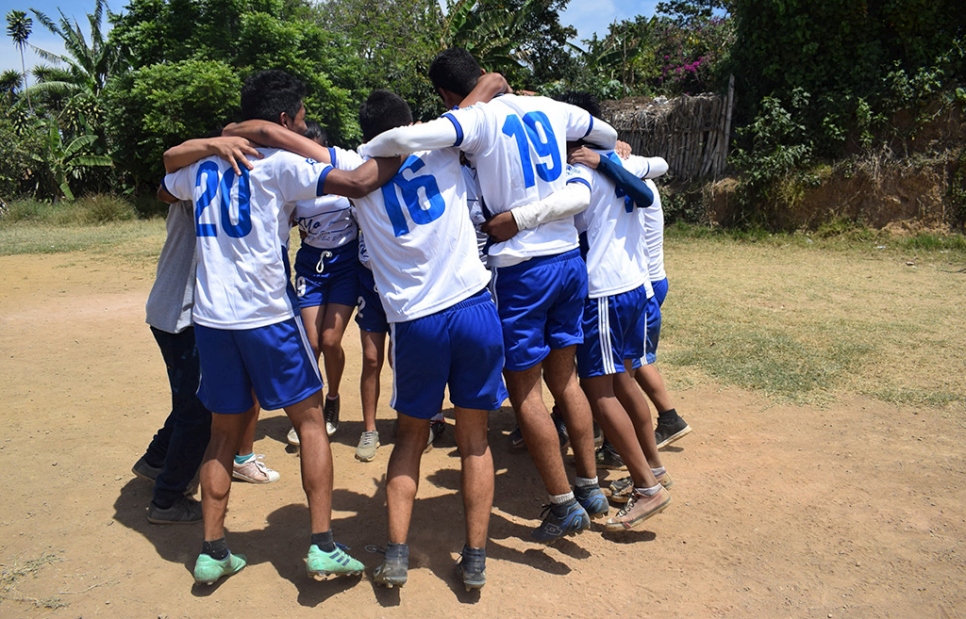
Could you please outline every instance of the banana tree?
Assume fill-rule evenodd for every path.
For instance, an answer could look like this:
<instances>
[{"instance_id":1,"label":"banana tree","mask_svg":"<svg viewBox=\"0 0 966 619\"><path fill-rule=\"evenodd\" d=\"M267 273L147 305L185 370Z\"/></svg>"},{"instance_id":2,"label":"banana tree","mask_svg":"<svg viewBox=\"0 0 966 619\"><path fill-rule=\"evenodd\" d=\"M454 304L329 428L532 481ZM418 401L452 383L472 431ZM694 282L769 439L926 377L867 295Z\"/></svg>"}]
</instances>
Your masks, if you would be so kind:
<instances>
[{"instance_id":1,"label":"banana tree","mask_svg":"<svg viewBox=\"0 0 966 619\"><path fill-rule=\"evenodd\" d=\"M110 167L113 163L110 157L89 153L88 149L99 139L94 134L86 133L75 138L65 145L59 128L54 121L40 121L37 129L46 129L45 152L33 155L33 159L46 169L50 178L60 191L60 195L69 201L73 201L75 197L70 187L70 180L80 178L88 169L96 167Z\"/></svg>"}]
</instances>

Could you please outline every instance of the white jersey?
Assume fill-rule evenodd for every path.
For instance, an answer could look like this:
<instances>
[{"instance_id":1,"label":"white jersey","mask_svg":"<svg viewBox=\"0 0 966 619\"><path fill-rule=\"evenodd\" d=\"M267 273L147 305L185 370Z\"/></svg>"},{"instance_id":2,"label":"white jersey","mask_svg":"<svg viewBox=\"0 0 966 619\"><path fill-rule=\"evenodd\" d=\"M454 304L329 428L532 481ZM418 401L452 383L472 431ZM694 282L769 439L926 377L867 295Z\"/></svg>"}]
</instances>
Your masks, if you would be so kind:
<instances>
[{"instance_id":1,"label":"white jersey","mask_svg":"<svg viewBox=\"0 0 966 619\"><path fill-rule=\"evenodd\" d=\"M356 239L358 228L350 213L351 204L347 198L334 195L326 195L310 200L297 202L295 214L297 224L305 236L301 243L319 249L336 249ZM330 146L329 153L333 167L338 168L337 162L341 152L344 156L347 152Z\"/></svg>"},{"instance_id":2,"label":"white jersey","mask_svg":"<svg viewBox=\"0 0 966 619\"><path fill-rule=\"evenodd\" d=\"M482 290L489 283L490 275L478 257L475 232L469 217L459 153L455 148L411 154L398 172L385 186L360 199L353 199L355 217L363 234L375 282L389 323L410 321L444 310ZM364 162L356 154L354 158L346 156L336 163L343 169L352 169Z\"/></svg>"},{"instance_id":3,"label":"white jersey","mask_svg":"<svg viewBox=\"0 0 966 619\"><path fill-rule=\"evenodd\" d=\"M477 171L484 200L491 214L498 214L542 199L563 188L566 181L566 142L582 139L590 133L595 119L582 109L543 97L527 97L503 95L490 102L448 112L442 116L453 123L457 132L456 147L465 152ZM490 266L505 267L539 256L558 254L576 248L578 241L572 218L568 217L521 231L507 242L493 244L488 250Z\"/></svg>"},{"instance_id":4,"label":"white jersey","mask_svg":"<svg viewBox=\"0 0 966 619\"><path fill-rule=\"evenodd\" d=\"M483 204L476 172L471 166L463 165L462 170L467 193L467 204L471 221L476 235L478 252L480 258L484 265L488 265L486 250L486 246L489 240L488 235L481 230L481 226L487 220L483 211Z\"/></svg>"},{"instance_id":5,"label":"white jersey","mask_svg":"<svg viewBox=\"0 0 966 619\"><path fill-rule=\"evenodd\" d=\"M649 255L648 270L650 282L657 282L666 278L663 247L664 233L664 215L661 200L655 183L648 178L644 181L651 190L654 196L654 200L651 207L644 209L646 231L645 237Z\"/></svg>"},{"instance_id":6,"label":"white jersey","mask_svg":"<svg viewBox=\"0 0 966 619\"><path fill-rule=\"evenodd\" d=\"M288 284L282 258L296 201L311 199L323 185L328 166L276 149L259 149L264 158L252 160L253 170L244 169L237 178L229 164L220 158L209 157L166 176L163 182L164 188L176 198L193 201L198 264L193 319L196 324L219 329L236 330L256 328L277 323L293 317L295 312L285 288Z\"/></svg>"},{"instance_id":7,"label":"white jersey","mask_svg":"<svg viewBox=\"0 0 966 619\"><path fill-rule=\"evenodd\" d=\"M587 252L585 256L588 272L588 296L592 299L624 293L644 285L649 299L653 294L648 268L649 262L648 248L645 239L645 211L650 209L637 208L635 204L625 199L625 195L610 179L581 165L573 166L574 174L591 187L591 201L587 209L574 217L578 232L586 235ZM641 178L647 171L647 161L641 157L633 157L623 162L612 151L595 151Z\"/></svg>"}]
</instances>

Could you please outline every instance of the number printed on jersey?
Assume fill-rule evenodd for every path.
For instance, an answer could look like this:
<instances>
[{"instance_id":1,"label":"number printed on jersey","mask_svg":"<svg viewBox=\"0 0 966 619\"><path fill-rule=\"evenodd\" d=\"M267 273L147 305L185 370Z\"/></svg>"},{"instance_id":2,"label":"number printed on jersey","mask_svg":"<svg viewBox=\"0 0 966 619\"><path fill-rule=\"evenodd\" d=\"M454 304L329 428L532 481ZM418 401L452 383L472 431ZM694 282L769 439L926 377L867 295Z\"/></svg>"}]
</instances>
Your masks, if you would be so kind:
<instances>
[{"instance_id":1,"label":"number printed on jersey","mask_svg":"<svg viewBox=\"0 0 966 619\"><path fill-rule=\"evenodd\" d=\"M218 165L211 161L205 161L199 166L196 177L196 187L204 187L202 195L195 203L196 237L218 236L219 230L233 238L241 238L246 236L252 231L251 210L251 190L249 172L246 168L241 167L241 175L237 177L232 168L225 169L224 174L220 174ZM217 196L219 202L213 205Z\"/></svg>"},{"instance_id":2,"label":"number printed on jersey","mask_svg":"<svg viewBox=\"0 0 966 619\"><path fill-rule=\"evenodd\" d=\"M514 140L518 149L526 188L536 185L536 176L547 182L552 182L559 178L563 170L560 149L550 122L546 115L540 111L530 111L521 118L514 114L508 115L505 120L502 129L504 135ZM531 157L531 151L537 158Z\"/></svg>"},{"instance_id":3,"label":"number printed on jersey","mask_svg":"<svg viewBox=\"0 0 966 619\"><path fill-rule=\"evenodd\" d=\"M410 232L410 222L415 225L423 225L433 222L441 216L445 209L445 202L441 194L436 178L431 173L418 174L425 166L425 162L418 157L410 155L398 172L381 190L387 214L393 226L394 234L397 238Z\"/></svg>"}]
</instances>

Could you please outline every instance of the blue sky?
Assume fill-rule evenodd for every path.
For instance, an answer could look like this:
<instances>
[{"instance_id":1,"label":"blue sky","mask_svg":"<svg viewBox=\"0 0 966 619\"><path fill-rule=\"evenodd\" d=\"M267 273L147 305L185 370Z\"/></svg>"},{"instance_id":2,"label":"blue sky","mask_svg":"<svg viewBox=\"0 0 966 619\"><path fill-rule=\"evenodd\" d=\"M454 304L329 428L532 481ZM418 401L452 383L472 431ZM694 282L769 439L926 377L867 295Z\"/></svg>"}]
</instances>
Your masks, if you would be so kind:
<instances>
[{"instance_id":1,"label":"blue sky","mask_svg":"<svg viewBox=\"0 0 966 619\"><path fill-rule=\"evenodd\" d=\"M561 15L561 23L576 27L578 32L576 43L591 37L593 33L604 34L611 23L639 15L653 15L657 0L571 0L567 9ZM82 26L86 26L86 13L93 10L94 0L0 0L0 13L5 17L10 10L22 10L33 18L30 8L35 8L57 21L59 20L58 7L70 19L76 19ZM0 39L0 71L10 69L20 69L20 57L12 41L6 34L6 19L3 23L3 35ZM51 34L34 19L33 31L29 40L33 45L58 54L63 52L59 38ZM27 47L25 51L25 63L28 68L43 61ZM127 0L108 0L108 6L114 11L120 11L127 4Z\"/></svg>"}]
</instances>

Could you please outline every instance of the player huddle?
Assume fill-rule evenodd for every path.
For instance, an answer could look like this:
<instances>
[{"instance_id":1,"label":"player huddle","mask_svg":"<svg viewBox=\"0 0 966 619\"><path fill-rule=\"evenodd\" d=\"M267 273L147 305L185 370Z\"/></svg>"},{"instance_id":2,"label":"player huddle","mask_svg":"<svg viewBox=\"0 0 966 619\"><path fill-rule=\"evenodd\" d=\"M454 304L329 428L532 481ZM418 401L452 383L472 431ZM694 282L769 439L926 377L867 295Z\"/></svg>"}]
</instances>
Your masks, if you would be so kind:
<instances>
[{"instance_id":1,"label":"player huddle","mask_svg":"<svg viewBox=\"0 0 966 619\"><path fill-rule=\"evenodd\" d=\"M594 98L572 92L561 101L512 94L501 76L484 73L470 54L455 47L440 53L428 75L449 111L431 122L414 125L407 103L388 91L374 91L359 111L364 143L355 152L324 147L324 137L307 138L302 86L287 74L271 70L251 76L242 90L242 122L225 129L232 137L190 141L167 152L160 197L192 214L197 260L192 319L200 377L196 397L211 414L210 435L200 466L204 543L193 570L196 582L209 583L243 569L246 559L228 550L223 526L232 477L266 482L278 477L248 451L259 407L285 410L294 427L289 440L300 445L302 478L312 522L306 569L312 577L361 574L365 566L334 541L331 525L333 467L328 438L338 425L338 394L344 360L340 341L355 305L363 346L362 404L365 426L355 457L371 461L380 443L374 416L386 340L389 336L397 431L387 470L388 539L384 560L371 574L376 583L390 587L406 584L409 555L407 540L424 450L436 432L447 387L454 412L465 519L465 542L455 571L468 591L486 583L485 551L495 486L487 417L509 399L517 418L519 441L526 446L550 496L544 519L531 535L542 543L589 529L591 518L603 518L607 531L626 531L669 506L671 481L657 449L691 431L674 410L654 365L666 279L663 269L663 216L653 178L667 171L664 159L616 155L617 132L602 120ZM151 522L187 522L198 519L189 500L158 492L177 456L152 453L157 437L134 471L158 470ZM609 499L624 506L613 516L597 475L598 466L627 469L628 476L609 485ZM299 224L303 241L296 258L294 295L286 257L291 223ZM572 447L577 477L571 485L560 451L564 438ZM543 402L544 382L555 400L553 417ZM595 420L608 441L596 450ZM645 392L660 412L656 431ZM329 391L323 406L320 354ZM166 354L174 399L178 389Z\"/></svg>"}]
</instances>

